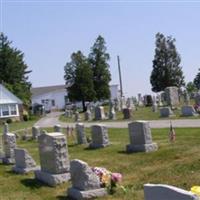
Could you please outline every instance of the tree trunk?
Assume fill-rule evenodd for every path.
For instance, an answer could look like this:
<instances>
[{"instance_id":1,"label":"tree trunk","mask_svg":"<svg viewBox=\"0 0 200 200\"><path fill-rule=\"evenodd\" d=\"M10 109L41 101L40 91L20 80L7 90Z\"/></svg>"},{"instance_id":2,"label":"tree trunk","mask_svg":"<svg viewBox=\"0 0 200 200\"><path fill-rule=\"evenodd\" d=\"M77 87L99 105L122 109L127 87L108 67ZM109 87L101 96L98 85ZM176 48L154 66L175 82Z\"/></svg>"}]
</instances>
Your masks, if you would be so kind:
<instances>
[{"instance_id":1,"label":"tree trunk","mask_svg":"<svg viewBox=\"0 0 200 200\"><path fill-rule=\"evenodd\" d=\"M87 109L85 104L85 100L83 98L82 103L83 111L84 113Z\"/></svg>"}]
</instances>

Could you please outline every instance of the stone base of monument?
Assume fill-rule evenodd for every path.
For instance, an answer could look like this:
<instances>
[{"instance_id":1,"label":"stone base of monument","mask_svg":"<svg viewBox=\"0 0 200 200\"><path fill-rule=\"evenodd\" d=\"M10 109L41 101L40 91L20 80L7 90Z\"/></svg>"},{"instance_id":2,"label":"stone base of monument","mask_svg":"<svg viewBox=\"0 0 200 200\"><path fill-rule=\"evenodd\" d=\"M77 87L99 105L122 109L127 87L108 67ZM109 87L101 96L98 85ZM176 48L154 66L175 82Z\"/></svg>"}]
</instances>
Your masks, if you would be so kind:
<instances>
[{"instance_id":1,"label":"stone base of monument","mask_svg":"<svg viewBox=\"0 0 200 200\"><path fill-rule=\"evenodd\" d=\"M99 197L100 197L104 196L108 194L106 189L105 188L93 189L94 190L81 191L75 188L69 188L67 192L68 196L75 200L79 200L92 199Z\"/></svg>"},{"instance_id":2,"label":"stone base of monument","mask_svg":"<svg viewBox=\"0 0 200 200\"><path fill-rule=\"evenodd\" d=\"M26 168L20 168L15 166L12 168L12 172L13 171L18 174L26 174L33 171L40 170L40 167L39 166Z\"/></svg>"},{"instance_id":3,"label":"stone base of monument","mask_svg":"<svg viewBox=\"0 0 200 200\"><path fill-rule=\"evenodd\" d=\"M152 143L150 144L136 145L132 145L130 144L126 146L126 150L128 153L137 152L152 152L157 150L158 148L157 144L156 143Z\"/></svg>"},{"instance_id":4,"label":"stone base of monument","mask_svg":"<svg viewBox=\"0 0 200 200\"><path fill-rule=\"evenodd\" d=\"M110 143L102 144L98 144L90 143L89 146L90 150L91 149L103 148L110 145Z\"/></svg>"},{"instance_id":5,"label":"stone base of monument","mask_svg":"<svg viewBox=\"0 0 200 200\"><path fill-rule=\"evenodd\" d=\"M55 174L47 173L49 172L44 172L40 170L36 170L35 172L34 170L35 178L41 181L42 182L46 183L48 185L53 187L59 184L66 182L70 179L70 173Z\"/></svg>"},{"instance_id":6,"label":"stone base of monument","mask_svg":"<svg viewBox=\"0 0 200 200\"><path fill-rule=\"evenodd\" d=\"M6 157L2 158L2 163L5 164L15 164L15 159L13 158L9 158Z\"/></svg>"}]
</instances>

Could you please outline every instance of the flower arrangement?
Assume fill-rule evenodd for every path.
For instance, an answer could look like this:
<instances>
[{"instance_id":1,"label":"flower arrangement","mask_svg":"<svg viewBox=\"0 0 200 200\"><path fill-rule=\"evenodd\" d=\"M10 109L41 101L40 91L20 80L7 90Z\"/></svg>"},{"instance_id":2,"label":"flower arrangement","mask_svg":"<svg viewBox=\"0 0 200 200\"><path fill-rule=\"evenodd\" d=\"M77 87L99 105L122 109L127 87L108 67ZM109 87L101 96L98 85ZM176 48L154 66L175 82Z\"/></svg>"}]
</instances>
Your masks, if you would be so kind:
<instances>
[{"instance_id":1,"label":"flower arrangement","mask_svg":"<svg viewBox=\"0 0 200 200\"><path fill-rule=\"evenodd\" d=\"M113 173L104 168L100 167L93 167L92 170L99 178L100 180L101 187L107 187L108 190L110 194L113 194L115 190L116 186L117 188L118 183L122 181L122 175L119 173Z\"/></svg>"},{"instance_id":2,"label":"flower arrangement","mask_svg":"<svg viewBox=\"0 0 200 200\"><path fill-rule=\"evenodd\" d=\"M200 196L200 186L194 186L191 188L191 192L199 196Z\"/></svg>"}]
</instances>

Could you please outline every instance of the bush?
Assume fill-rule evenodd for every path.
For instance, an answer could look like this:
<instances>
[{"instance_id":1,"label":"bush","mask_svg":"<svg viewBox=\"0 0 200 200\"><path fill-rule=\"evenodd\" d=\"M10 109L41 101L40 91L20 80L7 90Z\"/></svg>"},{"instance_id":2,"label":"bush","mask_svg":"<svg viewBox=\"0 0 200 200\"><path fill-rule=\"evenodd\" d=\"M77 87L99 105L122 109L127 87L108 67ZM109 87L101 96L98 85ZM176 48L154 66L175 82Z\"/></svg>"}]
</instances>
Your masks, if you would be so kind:
<instances>
[{"instance_id":1,"label":"bush","mask_svg":"<svg viewBox=\"0 0 200 200\"><path fill-rule=\"evenodd\" d=\"M29 119L28 114L24 114L23 116L23 120L26 121L30 120Z\"/></svg>"},{"instance_id":2,"label":"bush","mask_svg":"<svg viewBox=\"0 0 200 200\"><path fill-rule=\"evenodd\" d=\"M6 123L10 124L11 122L12 124L12 118L11 120L10 118L6 120Z\"/></svg>"}]
</instances>

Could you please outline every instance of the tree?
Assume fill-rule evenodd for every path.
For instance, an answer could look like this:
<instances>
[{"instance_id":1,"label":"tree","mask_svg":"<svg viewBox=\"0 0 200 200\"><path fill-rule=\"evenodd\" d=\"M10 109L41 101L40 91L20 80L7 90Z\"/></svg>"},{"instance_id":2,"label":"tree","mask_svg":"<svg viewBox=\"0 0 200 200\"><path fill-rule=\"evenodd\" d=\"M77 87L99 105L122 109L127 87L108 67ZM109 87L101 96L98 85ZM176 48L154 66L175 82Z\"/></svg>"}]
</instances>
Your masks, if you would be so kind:
<instances>
[{"instance_id":1,"label":"tree","mask_svg":"<svg viewBox=\"0 0 200 200\"><path fill-rule=\"evenodd\" d=\"M150 77L150 81L152 86L152 91L157 92L163 91L166 87L172 86L176 86L179 88L185 85L184 80L182 69L180 66L181 60L179 53L177 51L175 44L175 39L170 36L166 37L162 34L157 32L156 37L156 43L155 54L153 62L153 69Z\"/></svg>"},{"instance_id":2,"label":"tree","mask_svg":"<svg viewBox=\"0 0 200 200\"><path fill-rule=\"evenodd\" d=\"M28 80L28 76L27 76L31 71L27 70L28 66L25 64L24 59L24 55L21 51L16 48L11 47L11 41L9 41L7 37L2 33L0 35L0 83L2 83L12 92L24 102L27 106L30 102L31 94L30 90L31 84Z\"/></svg>"},{"instance_id":3,"label":"tree","mask_svg":"<svg viewBox=\"0 0 200 200\"><path fill-rule=\"evenodd\" d=\"M64 76L66 83L69 99L72 101L82 101L83 109L83 111L87 111L86 110L85 102L94 100L95 96L95 93L93 85L93 73L89 63L87 59L82 53L81 51L76 52L78 53L73 53L71 56L71 61L66 64L64 68L65 72L65 76Z\"/></svg>"},{"instance_id":4,"label":"tree","mask_svg":"<svg viewBox=\"0 0 200 200\"><path fill-rule=\"evenodd\" d=\"M197 88L193 82L188 82L186 86L186 88L187 92L191 95L193 92L197 91Z\"/></svg>"},{"instance_id":5,"label":"tree","mask_svg":"<svg viewBox=\"0 0 200 200\"><path fill-rule=\"evenodd\" d=\"M194 79L193 83L194 83L195 86L199 91L200 87L200 69L197 70L199 71Z\"/></svg>"},{"instance_id":6,"label":"tree","mask_svg":"<svg viewBox=\"0 0 200 200\"><path fill-rule=\"evenodd\" d=\"M108 62L110 58L109 54L107 53L106 52L107 49L105 45L106 44L104 39L102 36L98 36L98 37L95 42L91 49L91 53L89 55L89 61L91 65L93 71L93 75L94 89L96 93L96 99L99 100L108 99L110 98L110 94L109 83L111 80L111 75L109 70L109 66Z\"/></svg>"}]
</instances>

